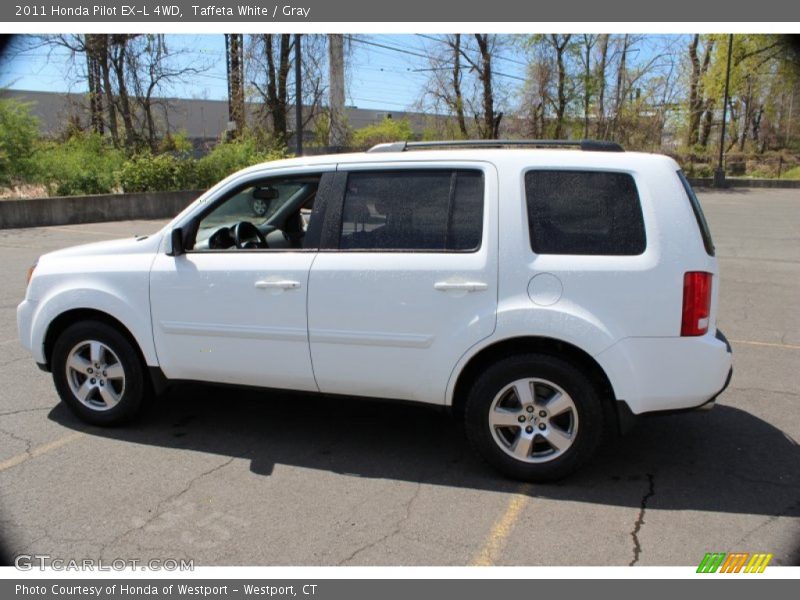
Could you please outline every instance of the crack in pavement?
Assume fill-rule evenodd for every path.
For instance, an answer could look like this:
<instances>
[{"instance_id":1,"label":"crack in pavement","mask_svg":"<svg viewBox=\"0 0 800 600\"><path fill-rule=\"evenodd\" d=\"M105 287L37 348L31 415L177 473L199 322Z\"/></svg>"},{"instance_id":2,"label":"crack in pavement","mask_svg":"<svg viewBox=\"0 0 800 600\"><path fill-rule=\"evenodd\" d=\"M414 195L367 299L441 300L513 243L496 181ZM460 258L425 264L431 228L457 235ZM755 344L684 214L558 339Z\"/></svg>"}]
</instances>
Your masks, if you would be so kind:
<instances>
[{"instance_id":1,"label":"crack in pavement","mask_svg":"<svg viewBox=\"0 0 800 600\"><path fill-rule=\"evenodd\" d=\"M800 501L791 504L777 514L771 515L767 518L751 529L740 538L733 546L737 547L755 533L763 528L768 526L781 517L788 516L791 511L800 508Z\"/></svg>"},{"instance_id":2,"label":"crack in pavement","mask_svg":"<svg viewBox=\"0 0 800 600\"><path fill-rule=\"evenodd\" d=\"M743 482L761 485L770 485L781 488L786 489L794 490L800 487L800 483L787 483L764 479L752 478L733 471L726 471L725 474L731 477L738 479Z\"/></svg>"},{"instance_id":3,"label":"crack in pavement","mask_svg":"<svg viewBox=\"0 0 800 600\"><path fill-rule=\"evenodd\" d=\"M405 504L405 513L395 524L394 528L388 533L375 540L364 545L356 549L347 557L339 562L337 566L342 566L354 559L359 554L401 533L403 525L410 517L412 506L418 497L422 487L422 481L418 482L414 493Z\"/></svg>"},{"instance_id":4,"label":"crack in pavement","mask_svg":"<svg viewBox=\"0 0 800 600\"><path fill-rule=\"evenodd\" d=\"M48 407L43 407L29 408L16 410L5 412L0 413L0 417L8 416L30 412L40 411L45 410L50 410L53 406L46 406Z\"/></svg>"},{"instance_id":5,"label":"crack in pavement","mask_svg":"<svg viewBox=\"0 0 800 600\"><path fill-rule=\"evenodd\" d=\"M32 442L30 439L24 438L11 431L5 430L7 429L0 428L0 433L7 435L13 439L22 443L25 444L25 449L22 453L26 455L31 456Z\"/></svg>"},{"instance_id":6,"label":"crack in pavement","mask_svg":"<svg viewBox=\"0 0 800 600\"><path fill-rule=\"evenodd\" d=\"M634 543L633 552L633 558L628 566L633 566L638 563L642 550L641 544L638 536L645 521L644 518L648 502L654 495L655 491L654 478L649 472L646 476L648 480L648 490L642 498L640 505L640 509L633 529L630 534Z\"/></svg>"},{"instance_id":7,"label":"crack in pavement","mask_svg":"<svg viewBox=\"0 0 800 600\"><path fill-rule=\"evenodd\" d=\"M768 393L782 395L786 395L796 397L800 396L799 392L784 391L755 387L732 387L729 391L736 391L755 392Z\"/></svg>"},{"instance_id":8,"label":"crack in pavement","mask_svg":"<svg viewBox=\"0 0 800 600\"><path fill-rule=\"evenodd\" d=\"M230 457L226 461L191 478L187 484L179 491L163 499L158 501L152 512L152 515L142 523L126 530L101 546L98 552L98 557L102 557L106 549L121 540L125 537L136 531L142 530L155 520L161 515L161 508L168 503L178 499L189 491L199 480L216 472L229 465L234 461L236 457Z\"/></svg>"}]
</instances>

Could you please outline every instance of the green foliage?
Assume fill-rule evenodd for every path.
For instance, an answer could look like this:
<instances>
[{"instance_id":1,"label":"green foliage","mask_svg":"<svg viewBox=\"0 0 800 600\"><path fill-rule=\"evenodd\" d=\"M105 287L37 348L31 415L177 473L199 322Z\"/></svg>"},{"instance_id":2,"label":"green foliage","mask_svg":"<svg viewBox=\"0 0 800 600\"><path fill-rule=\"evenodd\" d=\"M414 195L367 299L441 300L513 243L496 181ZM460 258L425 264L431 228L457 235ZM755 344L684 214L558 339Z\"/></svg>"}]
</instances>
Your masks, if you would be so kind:
<instances>
[{"instance_id":1,"label":"green foliage","mask_svg":"<svg viewBox=\"0 0 800 600\"><path fill-rule=\"evenodd\" d=\"M32 180L46 185L50 191L56 195L74 195L108 193L113 191L116 186L116 175L125 160L123 152L114 148L107 140L94 133L79 133L63 142L39 142L35 156Z\"/></svg>"},{"instance_id":2,"label":"green foliage","mask_svg":"<svg viewBox=\"0 0 800 600\"><path fill-rule=\"evenodd\" d=\"M380 123L371 125L355 131L353 137L353 144L356 148L365 149L377 144L399 141L409 141L412 137L412 132L410 122L406 119L392 119L386 118Z\"/></svg>"},{"instance_id":3,"label":"green foliage","mask_svg":"<svg viewBox=\"0 0 800 600\"><path fill-rule=\"evenodd\" d=\"M239 139L219 143L205 156L196 162L196 188L205 189L238 170L258 163L281 159L287 157L285 149L278 149L260 148L256 139L251 136L246 136Z\"/></svg>"},{"instance_id":4,"label":"green foliage","mask_svg":"<svg viewBox=\"0 0 800 600\"><path fill-rule=\"evenodd\" d=\"M30 177L32 170L32 157L38 135L38 120L30 114L30 105L13 100L0 98L0 185L5 185Z\"/></svg>"},{"instance_id":5,"label":"green foliage","mask_svg":"<svg viewBox=\"0 0 800 600\"><path fill-rule=\"evenodd\" d=\"M800 166L797 166L788 170L782 174L781 179L791 179L800 180Z\"/></svg>"},{"instance_id":6,"label":"green foliage","mask_svg":"<svg viewBox=\"0 0 800 600\"><path fill-rule=\"evenodd\" d=\"M174 152L154 155L150 153L136 155L124 164L119 175L121 186L125 192L164 191L187 189L205 189L238 170L256 164L287 157L284 150L264 149L254 136L248 136L240 139L219 143L203 158L195 161L185 153ZM173 136L171 144L176 150L186 147L179 136Z\"/></svg>"},{"instance_id":7,"label":"green foliage","mask_svg":"<svg viewBox=\"0 0 800 600\"><path fill-rule=\"evenodd\" d=\"M134 156L123 164L118 177L123 190L127 192L165 191L189 189L196 187L196 162L189 158L177 156L173 154L161 154L155 155L146 153Z\"/></svg>"},{"instance_id":8,"label":"green foliage","mask_svg":"<svg viewBox=\"0 0 800 600\"><path fill-rule=\"evenodd\" d=\"M187 155L192 151L193 147L185 131L180 131L182 132L172 133L168 132L159 145L159 152L163 153L168 152L176 152Z\"/></svg>"}]
</instances>

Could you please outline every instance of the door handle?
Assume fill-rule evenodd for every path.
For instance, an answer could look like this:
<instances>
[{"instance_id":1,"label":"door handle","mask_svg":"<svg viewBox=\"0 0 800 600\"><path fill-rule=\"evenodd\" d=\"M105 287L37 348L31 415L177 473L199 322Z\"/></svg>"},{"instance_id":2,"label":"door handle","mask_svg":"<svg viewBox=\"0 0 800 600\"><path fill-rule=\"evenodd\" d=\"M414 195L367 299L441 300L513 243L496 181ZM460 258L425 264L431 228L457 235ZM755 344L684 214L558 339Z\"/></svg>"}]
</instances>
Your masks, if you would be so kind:
<instances>
[{"instance_id":1,"label":"door handle","mask_svg":"<svg viewBox=\"0 0 800 600\"><path fill-rule=\"evenodd\" d=\"M434 289L438 291L464 291L468 292L483 291L488 290L488 284L481 282L460 282L443 281L434 283Z\"/></svg>"},{"instance_id":2,"label":"door handle","mask_svg":"<svg viewBox=\"0 0 800 600\"><path fill-rule=\"evenodd\" d=\"M254 283L256 288L261 289L295 289L301 286L300 282L291 280L259 280Z\"/></svg>"}]
</instances>

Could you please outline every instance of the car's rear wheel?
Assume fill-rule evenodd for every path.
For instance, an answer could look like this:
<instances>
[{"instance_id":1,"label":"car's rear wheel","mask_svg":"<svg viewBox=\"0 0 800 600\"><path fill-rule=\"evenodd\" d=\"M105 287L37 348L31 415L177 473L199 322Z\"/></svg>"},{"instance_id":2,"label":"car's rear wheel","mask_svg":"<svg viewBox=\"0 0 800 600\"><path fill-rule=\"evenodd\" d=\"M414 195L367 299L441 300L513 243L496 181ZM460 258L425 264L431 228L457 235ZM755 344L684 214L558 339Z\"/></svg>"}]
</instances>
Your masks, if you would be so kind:
<instances>
[{"instance_id":1,"label":"car's rear wheel","mask_svg":"<svg viewBox=\"0 0 800 600\"><path fill-rule=\"evenodd\" d=\"M592 383L578 368L558 357L542 354L527 354L508 358L492 365L477 379L468 396L465 414L466 433L473 447L490 464L508 476L527 481L546 481L562 478L577 469L593 455L602 437L604 423L600 396Z\"/></svg>"},{"instance_id":2,"label":"car's rear wheel","mask_svg":"<svg viewBox=\"0 0 800 600\"><path fill-rule=\"evenodd\" d=\"M130 420L139 412L148 390L144 367L136 349L127 338L110 325L99 321L87 321L71 325L56 340L52 353L51 368L56 388L62 401L81 419L94 425L115 425Z\"/></svg>"}]
</instances>

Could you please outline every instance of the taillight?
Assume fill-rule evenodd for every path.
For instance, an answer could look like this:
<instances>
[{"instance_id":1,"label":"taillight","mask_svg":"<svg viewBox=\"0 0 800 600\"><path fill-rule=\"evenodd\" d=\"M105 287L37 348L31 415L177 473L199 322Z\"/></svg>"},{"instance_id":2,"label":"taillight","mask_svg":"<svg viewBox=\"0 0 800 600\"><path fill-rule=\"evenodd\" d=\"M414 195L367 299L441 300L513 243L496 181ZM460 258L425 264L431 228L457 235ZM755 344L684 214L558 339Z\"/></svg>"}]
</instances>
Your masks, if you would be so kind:
<instances>
[{"instance_id":1,"label":"taillight","mask_svg":"<svg viewBox=\"0 0 800 600\"><path fill-rule=\"evenodd\" d=\"M708 331L710 314L712 273L704 272L687 272L684 276L683 299L681 331L681 336L698 336L703 335Z\"/></svg>"}]
</instances>

